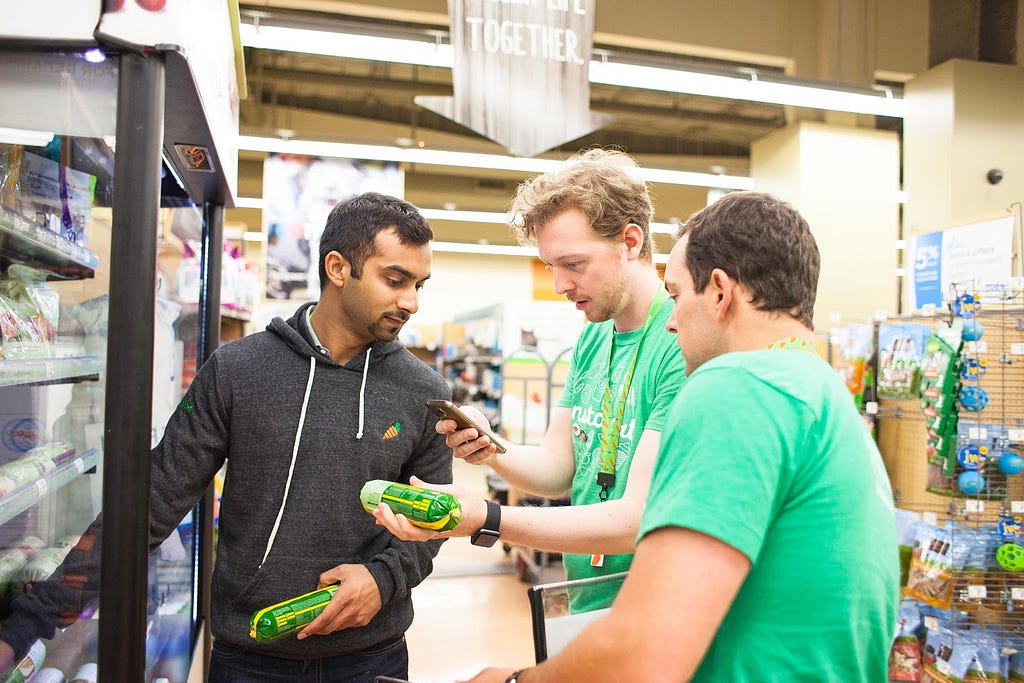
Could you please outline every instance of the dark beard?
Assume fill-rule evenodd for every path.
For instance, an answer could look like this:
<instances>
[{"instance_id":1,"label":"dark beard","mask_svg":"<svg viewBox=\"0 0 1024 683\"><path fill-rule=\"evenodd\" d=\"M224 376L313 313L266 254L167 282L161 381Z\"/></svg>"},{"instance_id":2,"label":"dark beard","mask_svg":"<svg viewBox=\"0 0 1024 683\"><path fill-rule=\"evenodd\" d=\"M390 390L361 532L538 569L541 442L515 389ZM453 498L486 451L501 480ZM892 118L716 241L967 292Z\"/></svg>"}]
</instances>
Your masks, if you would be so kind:
<instances>
[{"instance_id":1,"label":"dark beard","mask_svg":"<svg viewBox=\"0 0 1024 683\"><path fill-rule=\"evenodd\" d=\"M367 329L374 340L381 341L392 341L396 339L405 322L408 322L409 316L398 311L384 313L377 321L370 324ZM385 325L385 318L398 319L403 320L403 325L393 328L389 325Z\"/></svg>"}]
</instances>

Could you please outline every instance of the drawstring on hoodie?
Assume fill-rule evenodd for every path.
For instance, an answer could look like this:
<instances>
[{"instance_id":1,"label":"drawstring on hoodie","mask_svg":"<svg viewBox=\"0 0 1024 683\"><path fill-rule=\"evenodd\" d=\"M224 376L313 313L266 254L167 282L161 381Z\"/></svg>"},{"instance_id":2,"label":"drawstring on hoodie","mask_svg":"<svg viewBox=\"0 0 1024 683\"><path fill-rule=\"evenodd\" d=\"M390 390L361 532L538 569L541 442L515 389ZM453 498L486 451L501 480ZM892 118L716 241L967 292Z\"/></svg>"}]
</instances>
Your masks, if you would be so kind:
<instances>
[{"instance_id":1,"label":"drawstring on hoodie","mask_svg":"<svg viewBox=\"0 0 1024 683\"><path fill-rule=\"evenodd\" d=\"M314 379L316 364L315 356L310 356L310 366L308 379L293 447L292 457L289 467L283 498L264 553L260 566L265 562L276 538L283 515L286 502L288 498L298 452L309 400ZM360 424L362 424L362 399L360 405ZM365 373L364 375L364 387L365 385Z\"/></svg>"},{"instance_id":2,"label":"drawstring on hoodie","mask_svg":"<svg viewBox=\"0 0 1024 683\"><path fill-rule=\"evenodd\" d=\"M370 360L370 353L371 349L368 346L366 353L366 357L364 361L364 367L359 397L359 415L358 430L355 438L360 441L363 436L364 418L365 390Z\"/></svg>"}]
</instances>

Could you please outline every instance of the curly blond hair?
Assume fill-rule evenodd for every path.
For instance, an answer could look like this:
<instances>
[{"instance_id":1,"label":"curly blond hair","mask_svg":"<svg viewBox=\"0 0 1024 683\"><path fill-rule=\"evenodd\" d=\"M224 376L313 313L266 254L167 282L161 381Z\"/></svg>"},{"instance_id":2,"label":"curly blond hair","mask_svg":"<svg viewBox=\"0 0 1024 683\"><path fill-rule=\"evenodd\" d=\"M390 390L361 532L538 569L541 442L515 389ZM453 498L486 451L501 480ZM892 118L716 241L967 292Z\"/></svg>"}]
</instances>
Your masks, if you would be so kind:
<instances>
[{"instance_id":1,"label":"curly blond hair","mask_svg":"<svg viewBox=\"0 0 1024 683\"><path fill-rule=\"evenodd\" d=\"M639 258L647 262L652 262L653 241L650 231L650 223L654 212L648 185L639 176L637 163L626 153L616 150L594 148L571 157L561 169L540 175L520 184L511 203L512 227L516 239L522 244L535 244L537 227L547 222L566 209L577 208L587 217L595 233L607 241L614 241L628 223L640 226L645 237Z\"/></svg>"}]
</instances>

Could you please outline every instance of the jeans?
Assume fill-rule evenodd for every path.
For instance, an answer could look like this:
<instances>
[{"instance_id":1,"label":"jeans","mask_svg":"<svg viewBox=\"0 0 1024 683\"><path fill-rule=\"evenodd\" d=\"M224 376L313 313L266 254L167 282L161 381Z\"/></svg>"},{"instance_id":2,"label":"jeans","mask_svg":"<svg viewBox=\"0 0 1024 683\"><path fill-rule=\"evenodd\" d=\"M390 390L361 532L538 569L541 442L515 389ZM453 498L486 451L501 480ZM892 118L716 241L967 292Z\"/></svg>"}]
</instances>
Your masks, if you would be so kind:
<instances>
[{"instance_id":1,"label":"jeans","mask_svg":"<svg viewBox=\"0 0 1024 683\"><path fill-rule=\"evenodd\" d=\"M376 645L362 652L313 660L291 660L258 653L214 640L207 683L373 683L374 676L387 676L399 679L408 679L408 653L405 637Z\"/></svg>"}]
</instances>

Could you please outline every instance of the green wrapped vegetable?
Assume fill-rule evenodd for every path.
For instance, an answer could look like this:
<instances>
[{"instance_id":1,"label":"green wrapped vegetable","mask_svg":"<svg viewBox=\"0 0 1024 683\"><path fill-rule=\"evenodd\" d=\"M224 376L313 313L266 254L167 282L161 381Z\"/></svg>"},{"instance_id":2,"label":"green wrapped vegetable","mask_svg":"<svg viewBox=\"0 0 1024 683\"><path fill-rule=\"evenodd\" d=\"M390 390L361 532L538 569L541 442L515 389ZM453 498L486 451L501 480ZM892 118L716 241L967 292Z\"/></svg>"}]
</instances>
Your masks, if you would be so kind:
<instances>
[{"instance_id":1,"label":"green wrapped vegetable","mask_svg":"<svg viewBox=\"0 0 1024 683\"><path fill-rule=\"evenodd\" d=\"M260 642L269 642L290 635L316 618L331 600L338 587L334 584L259 610L252 615L250 623L250 636Z\"/></svg>"},{"instance_id":2,"label":"green wrapped vegetable","mask_svg":"<svg viewBox=\"0 0 1024 683\"><path fill-rule=\"evenodd\" d=\"M370 480L361 488L360 496L363 507L370 513L383 501L397 514L404 514L413 525L437 531L447 531L452 529L460 522L462 509L458 500L450 494L383 480Z\"/></svg>"}]
</instances>

